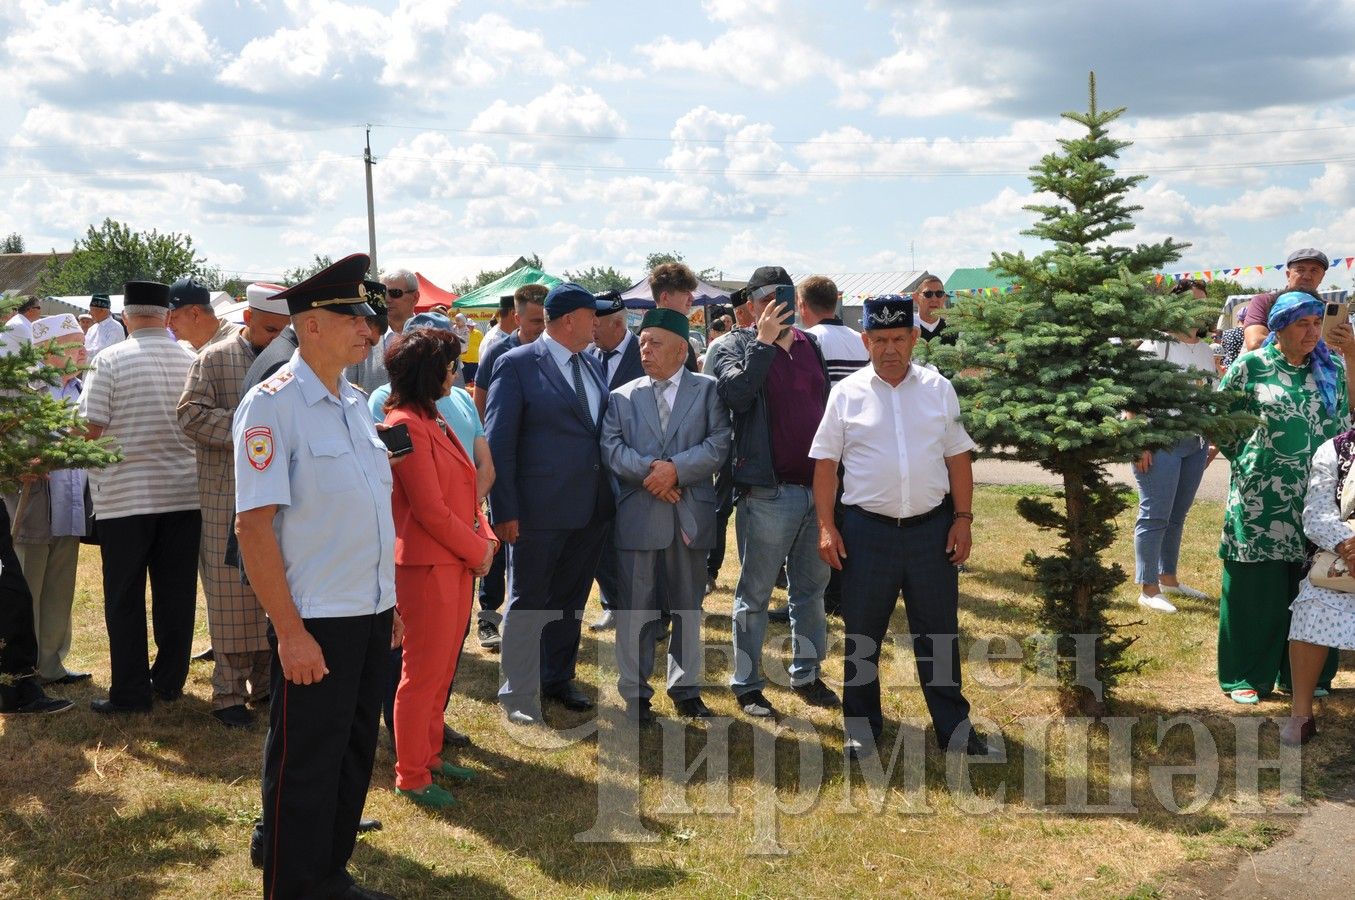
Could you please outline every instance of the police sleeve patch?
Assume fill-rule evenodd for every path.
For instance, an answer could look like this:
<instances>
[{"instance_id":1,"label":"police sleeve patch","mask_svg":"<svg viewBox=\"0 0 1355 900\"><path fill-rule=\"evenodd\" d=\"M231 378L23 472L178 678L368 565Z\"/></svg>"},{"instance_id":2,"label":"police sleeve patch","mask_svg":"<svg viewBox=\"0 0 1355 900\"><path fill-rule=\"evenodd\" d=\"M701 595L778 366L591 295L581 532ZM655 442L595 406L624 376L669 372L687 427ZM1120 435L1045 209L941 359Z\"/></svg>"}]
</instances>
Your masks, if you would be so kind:
<instances>
[{"instance_id":1,"label":"police sleeve patch","mask_svg":"<svg viewBox=\"0 0 1355 900\"><path fill-rule=\"evenodd\" d=\"M245 431L245 449L248 461L252 467L259 471L265 471L272 462L274 453L274 442L271 429L265 426L255 426Z\"/></svg>"}]
</instances>

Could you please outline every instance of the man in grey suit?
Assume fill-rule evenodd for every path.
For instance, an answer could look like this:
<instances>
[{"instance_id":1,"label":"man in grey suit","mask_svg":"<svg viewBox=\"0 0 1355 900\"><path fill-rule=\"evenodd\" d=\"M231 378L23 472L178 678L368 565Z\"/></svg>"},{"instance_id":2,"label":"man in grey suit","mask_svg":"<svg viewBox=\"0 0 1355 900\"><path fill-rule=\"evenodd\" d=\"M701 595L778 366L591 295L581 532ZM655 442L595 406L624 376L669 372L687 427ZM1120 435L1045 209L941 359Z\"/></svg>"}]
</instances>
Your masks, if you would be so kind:
<instances>
[{"instance_id":1,"label":"man in grey suit","mask_svg":"<svg viewBox=\"0 0 1355 900\"><path fill-rule=\"evenodd\" d=\"M645 315L640 332L640 359L646 375L613 390L604 416L600 439L603 455L617 483L617 508L614 531L619 567L616 651L619 671L618 687L630 717L641 725L654 722L648 674L653 670L655 637L663 611L671 613L673 625L668 654L668 692L680 716L699 719L712 716L699 695L703 652L700 633L706 556L715 543L716 501L713 479L730 451L732 425L713 378L685 370L689 327L685 315L658 307Z\"/></svg>"}]
</instances>

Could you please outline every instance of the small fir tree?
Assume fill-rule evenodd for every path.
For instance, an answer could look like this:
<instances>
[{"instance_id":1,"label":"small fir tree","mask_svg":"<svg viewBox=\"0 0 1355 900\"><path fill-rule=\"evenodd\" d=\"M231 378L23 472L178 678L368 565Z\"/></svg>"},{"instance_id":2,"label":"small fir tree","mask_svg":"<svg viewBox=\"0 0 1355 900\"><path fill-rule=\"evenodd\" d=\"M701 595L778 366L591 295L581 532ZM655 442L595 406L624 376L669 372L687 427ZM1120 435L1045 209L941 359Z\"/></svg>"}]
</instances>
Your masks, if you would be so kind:
<instances>
[{"instance_id":1,"label":"small fir tree","mask_svg":"<svg viewBox=\"0 0 1355 900\"><path fill-rule=\"evenodd\" d=\"M1125 110L1098 110L1093 72L1088 112L1063 115L1087 129L1033 166L1030 180L1043 201L1028 207L1039 219L1026 233L1051 245L1033 258L1019 252L994 254L992 268L1020 285L1014 293L968 297L959 302L954 320L962 336L958 348L932 347L930 355L940 367L962 373L955 379L967 428L978 443L1004 457L1035 462L1061 478L1060 506L1035 496L1017 502L1020 516L1062 538L1054 553L1029 552L1024 562L1034 569L1043 598L1039 626L1054 639L1041 647L1056 650L1061 705L1066 713L1100 715L1117 677L1140 666L1125 655L1134 638L1110 618L1113 592L1126 578L1121 566L1101 560L1116 534L1115 518L1128 505L1104 468L1108 463L1130 461L1144 451L1169 447L1187 435L1227 436L1247 426L1245 417L1225 413L1223 400L1208 384L1138 350L1139 342L1210 325L1218 311L1185 295L1165 296L1152 290L1154 271L1177 259L1187 245L1171 240L1130 248L1115 245L1114 238L1134 229L1126 194L1146 176L1118 176L1109 165L1129 143L1111 138L1106 130ZM1095 639L1094 672L1077 671L1078 634Z\"/></svg>"}]
</instances>

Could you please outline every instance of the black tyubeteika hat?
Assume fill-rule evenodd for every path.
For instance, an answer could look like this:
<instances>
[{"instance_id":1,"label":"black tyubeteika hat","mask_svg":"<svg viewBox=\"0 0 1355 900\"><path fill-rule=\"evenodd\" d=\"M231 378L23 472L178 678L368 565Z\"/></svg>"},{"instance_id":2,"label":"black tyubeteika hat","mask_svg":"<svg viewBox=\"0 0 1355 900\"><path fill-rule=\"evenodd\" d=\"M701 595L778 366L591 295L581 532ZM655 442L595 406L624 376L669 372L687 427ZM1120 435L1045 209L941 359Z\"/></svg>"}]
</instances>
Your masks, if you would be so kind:
<instances>
[{"instance_id":1,"label":"black tyubeteika hat","mask_svg":"<svg viewBox=\"0 0 1355 900\"><path fill-rule=\"evenodd\" d=\"M291 316L316 309L347 315L369 317L379 315L367 301L369 296L366 279L370 261L366 254L357 253L339 260L307 279L276 295L274 299L286 300Z\"/></svg>"},{"instance_id":2,"label":"black tyubeteika hat","mask_svg":"<svg viewBox=\"0 0 1355 900\"><path fill-rule=\"evenodd\" d=\"M913 298L899 295L884 295L865 300L863 308L862 331L883 329L910 328L914 326Z\"/></svg>"},{"instance_id":3,"label":"black tyubeteika hat","mask_svg":"<svg viewBox=\"0 0 1355 900\"><path fill-rule=\"evenodd\" d=\"M90 302L90 308L111 309L111 300L107 294L92 294Z\"/></svg>"},{"instance_id":4,"label":"black tyubeteika hat","mask_svg":"<svg viewBox=\"0 0 1355 900\"><path fill-rule=\"evenodd\" d=\"M128 281L123 286L123 301L124 307L136 305L170 308L170 291L169 286L162 283L147 281Z\"/></svg>"}]
</instances>

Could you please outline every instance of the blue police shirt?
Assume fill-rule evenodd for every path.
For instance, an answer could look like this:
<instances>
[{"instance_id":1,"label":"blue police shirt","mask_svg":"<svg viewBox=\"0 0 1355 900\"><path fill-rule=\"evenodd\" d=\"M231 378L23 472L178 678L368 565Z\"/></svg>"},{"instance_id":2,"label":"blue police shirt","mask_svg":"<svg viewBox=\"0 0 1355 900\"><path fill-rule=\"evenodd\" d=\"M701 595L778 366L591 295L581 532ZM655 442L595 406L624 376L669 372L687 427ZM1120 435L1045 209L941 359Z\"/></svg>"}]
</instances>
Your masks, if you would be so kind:
<instances>
[{"instance_id":1,"label":"blue police shirt","mask_svg":"<svg viewBox=\"0 0 1355 900\"><path fill-rule=\"evenodd\" d=\"M453 387L449 395L438 400L436 407L456 436L471 461L475 462L474 444L477 437L483 437L485 433L473 400L463 388ZM373 422L379 424L384 422L386 414L384 406L391 392L390 384L378 386L373 392L368 402Z\"/></svg>"},{"instance_id":2,"label":"blue police shirt","mask_svg":"<svg viewBox=\"0 0 1355 900\"><path fill-rule=\"evenodd\" d=\"M296 351L275 375L248 391L234 417L236 508L240 512L272 505L279 507L273 522L285 566L287 583L302 619L373 615L395 605L394 561L395 533L391 505L393 478L385 447L377 436L363 396L342 378L336 398Z\"/></svg>"}]
</instances>

